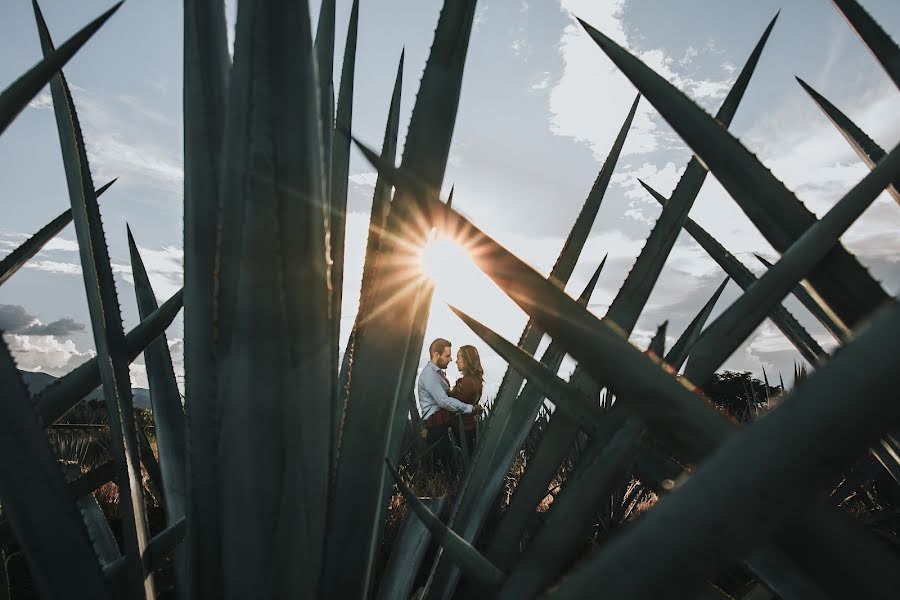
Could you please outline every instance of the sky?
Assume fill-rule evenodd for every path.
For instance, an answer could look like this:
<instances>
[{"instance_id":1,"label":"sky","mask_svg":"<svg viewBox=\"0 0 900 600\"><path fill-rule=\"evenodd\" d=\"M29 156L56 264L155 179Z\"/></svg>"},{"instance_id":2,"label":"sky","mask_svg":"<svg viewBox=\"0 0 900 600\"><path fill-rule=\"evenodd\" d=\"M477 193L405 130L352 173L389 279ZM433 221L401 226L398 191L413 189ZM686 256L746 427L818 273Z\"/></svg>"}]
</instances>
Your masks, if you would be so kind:
<instances>
[{"instance_id":1,"label":"sky","mask_svg":"<svg viewBox=\"0 0 900 600\"><path fill-rule=\"evenodd\" d=\"M476 15L444 192L455 186L454 206L501 243L543 273L549 273L637 92L574 20L577 15L624 46L709 111L716 111L769 20L782 11L730 130L819 216L823 214L868 171L793 79L799 75L844 111L887 151L900 141L899 93L836 10L825 0L772 1L698 0L676 3L654 0L480 0ZM85 135L95 185L119 178L100 201L126 331L138 323L125 228L130 223L160 302L181 287L183 168L181 97L182 18L180 3L130 0L65 68ZM639 177L666 195L674 188L692 153L643 99L586 247L566 290L576 297L605 254L610 255L588 309L602 317L634 262L660 210L636 182ZM61 375L93 356L94 350L73 228L69 226L0 289L0 326L20 368ZM441 5L438 0L361 0L353 122L354 134L374 147L380 147L397 61L406 48L401 123L401 146ZM6 208L0 227L0 255L4 255L69 206L50 94L45 89L0 138L0 195ZM506 365L446 308L451 302L515 342L528 318L460 254L446 250L425 341L438 336L479 348L486 371L486 396L493 396ZM667 320L669 348L726 275L685 233L681 234L630 340L643 349L660 323ZM900 288L900 207L884 193L842 238L846 245L894 297ZM754 272L762 272L752 253L778 257L713 176L709 176L690 214ZM374 171L355 150L351 160L342 338L346 339L356 311ZM29 1L6 2L0 28L0 86L6 87L41 57ZM768 320L724 364L727 369L782 375L788 385L799 354ZM59 43L109 6L105 1L43 0L42 7L53 37ZM892 0L866 0L862 4L894 39L900 38L900 5ZM786 306L826 349L835 342L795 300L787 299ZM183 327L180 315L167 332L177 374L183 378ZM351 1L338 0L337 56L341 55ZM730 282L712 317L738 298L739 288ZM131 368L134 385L147 386L141 357ZM237 8L234 0L225 3L230 36ZM568 358L559 373L566 378L575 364ZM342 62L336 58L335 87Z\"/></svg>"}]
</instances>

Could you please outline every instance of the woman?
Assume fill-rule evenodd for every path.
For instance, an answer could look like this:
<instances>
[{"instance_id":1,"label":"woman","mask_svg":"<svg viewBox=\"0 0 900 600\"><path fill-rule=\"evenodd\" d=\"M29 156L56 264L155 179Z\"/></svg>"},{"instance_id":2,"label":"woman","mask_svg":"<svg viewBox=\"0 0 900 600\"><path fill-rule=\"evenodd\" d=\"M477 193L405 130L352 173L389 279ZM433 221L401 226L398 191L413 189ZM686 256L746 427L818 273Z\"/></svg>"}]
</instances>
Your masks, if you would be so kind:
<instances>
[{"instance_id":1,"label":"woman","mask_svg":"<svg viewBox=\"0 0 900 600\"><path fill-rule=\"evenodd\" d=\"M462 376L458 379L448 395L461 401L474 406L478 405L483 391L484 373L479 354L476 348L470 345L465 345L460 347L457 353L456 365ZM476 440L476 416L472 414L466 414L462 417L468 448L470 452L474 451Z\"/></svg>"}]
</instances>

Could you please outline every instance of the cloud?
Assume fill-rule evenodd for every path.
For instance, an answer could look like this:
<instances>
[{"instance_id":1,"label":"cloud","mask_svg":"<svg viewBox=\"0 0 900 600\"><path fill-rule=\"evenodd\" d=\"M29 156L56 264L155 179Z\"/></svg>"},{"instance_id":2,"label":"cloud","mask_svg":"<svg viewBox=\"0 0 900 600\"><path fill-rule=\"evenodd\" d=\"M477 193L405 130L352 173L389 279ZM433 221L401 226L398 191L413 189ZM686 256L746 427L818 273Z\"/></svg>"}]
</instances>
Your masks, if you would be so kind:
<instances>
[{"instance_id":1,"label":"cloud","mask_svg":"<svg viewBox=\"0 0 900 600\"><path fill-rule=\"evenodd\" d=\"M597 160L605 159L636 93L635 89L574 20L577 15L636 55L653 70L695 99L708 102L723 98L731 85L732 73L724 69L722 79L694 78L684 70L697 51L690 46L680 61L667 55L661 48L637 48L628 37L623 19L628 0L561 0L561 5L574 21L564 29L560 42L560 49L564 62L564 71L550 94L550 129L554 134L573 138L589 146ZM639 103L635 119L622 152L623 156L649 153L665 147L669 133L659 126L659 119L647 101ZM601 105L611 110L598 110Z\"/></svg>"},{"instance_id":2,"label":"cloud","mask_svg":"<svg viewBox=\"0 0 900 600\"><path fill-rule=\"evenodd\" d=\"M56 376L62 376L97 355L93 350L79 351L72 340L61 340L55 336L45 335L37 336L12 334L6 333L4 338L19 368L28 371L40 371Z\"/></svg>"},{"instance_id":3,"label":"cloud","mask_svg":"<svg viewBox=\"0 0 900 600\"><path fill-rule=\"evenodd\" d=\"M57 336L64 337L85 330L85 326L70 318L64 318L45 324L40 321L36 316L29 314L23 306L3 304L0 308L0 329L7 333L36 336Z\"/></svg>"}]
</instances>

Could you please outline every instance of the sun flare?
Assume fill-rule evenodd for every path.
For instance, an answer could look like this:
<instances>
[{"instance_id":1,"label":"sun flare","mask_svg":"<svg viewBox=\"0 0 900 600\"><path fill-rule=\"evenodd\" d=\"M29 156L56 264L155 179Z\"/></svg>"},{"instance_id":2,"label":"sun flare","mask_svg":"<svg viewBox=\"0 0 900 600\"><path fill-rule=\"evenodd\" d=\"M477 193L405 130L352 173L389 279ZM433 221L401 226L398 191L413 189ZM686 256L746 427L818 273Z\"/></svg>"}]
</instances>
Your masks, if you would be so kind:
<instances>
[{"instance_id":1,"label":"sun flare","mask_svg":"<svg viewBox=\"0 0 900 600\"><path fill-rule=\"evenodd\" d=\"M421 264L423 275L432 281L438 289L448 290L458 286L466 286L466 280L470 280L473 267L470 255L460 242L451 237L439 236L433 231L422 251L421 258Z\"/></svg>"}]
</instances>

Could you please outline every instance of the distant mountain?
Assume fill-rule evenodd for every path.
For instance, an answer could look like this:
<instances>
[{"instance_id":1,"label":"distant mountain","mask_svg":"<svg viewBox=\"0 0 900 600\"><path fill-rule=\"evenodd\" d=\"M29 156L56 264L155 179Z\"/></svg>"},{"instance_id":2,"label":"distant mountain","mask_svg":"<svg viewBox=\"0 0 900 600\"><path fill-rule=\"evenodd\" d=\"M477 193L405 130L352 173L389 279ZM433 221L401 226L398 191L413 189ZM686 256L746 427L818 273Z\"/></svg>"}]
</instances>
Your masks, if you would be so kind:
<instances>
[{"instance_id":1,"label":"distant mountain","mask_svg":"<svg viewBox=\"0 0 900 600\"><path fill-rule=\"evenodd\" d=\"M57 377L41 372L32 372L19 370L19 372L28 389L29 393L33 396L58 379ZM150 408L151 404L149 390L144 388L132 388L135 408L144 409ZM87 395L87 399L93 401L103 401L103 391L99 387Z\"/></svg>"}]
</instances>

